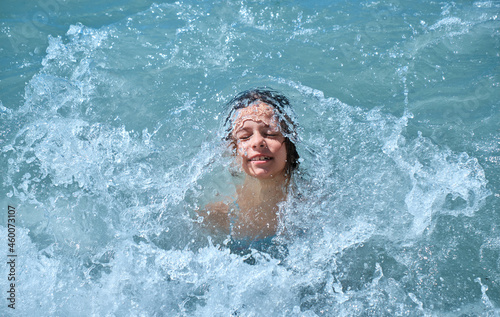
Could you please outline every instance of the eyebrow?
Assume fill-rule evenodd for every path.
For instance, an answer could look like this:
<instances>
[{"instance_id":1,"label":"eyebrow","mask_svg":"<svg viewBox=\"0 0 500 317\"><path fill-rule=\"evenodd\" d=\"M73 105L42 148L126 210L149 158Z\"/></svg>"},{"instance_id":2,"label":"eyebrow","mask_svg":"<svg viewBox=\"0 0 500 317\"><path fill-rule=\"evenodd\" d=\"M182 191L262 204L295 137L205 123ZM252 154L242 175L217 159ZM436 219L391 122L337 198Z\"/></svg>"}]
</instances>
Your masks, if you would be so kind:
<instances>
[{"instance_id":1,"label":"eyebrow","mask_svg":"<svg viewBox=\"0 0 500 317\"><path fill-rule=\"evenodd\" d=\"M239 129L238 130L233 132L235 134L243 133L247 132L251 132L246 129L242 128L241 128Z\"/></svg>"}]
</instances>

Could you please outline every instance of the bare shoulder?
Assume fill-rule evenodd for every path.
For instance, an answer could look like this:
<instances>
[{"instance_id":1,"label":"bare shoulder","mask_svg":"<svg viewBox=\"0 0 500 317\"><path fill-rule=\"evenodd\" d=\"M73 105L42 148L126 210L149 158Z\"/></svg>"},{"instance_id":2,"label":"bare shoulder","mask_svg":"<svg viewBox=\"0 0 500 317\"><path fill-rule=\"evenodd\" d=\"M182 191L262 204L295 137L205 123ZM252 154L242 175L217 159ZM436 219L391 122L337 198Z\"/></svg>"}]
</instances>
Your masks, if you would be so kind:
<instances>
[{"instance_id":1,"label":"bare shoulder","mask_svg":"<svg viewBox=\"0 0 500 317\"><path fill-rule=\"evenodd\" d=\"M221 201L207 204L198 214L204 218L202 224L203 227L208 229L214 233L228 234L230 225L229 214L229 206L225 202Z\"/></svg>"},{"instance_id":2,"label":"bare shoulder","mask_svg":"<svg viewBox=\"0 0 500 317\"><path fill-rule=\"evenodd\" d=\"M229 210L229 207L225 202L221 201L219 202L215 202L207 204L204 209L204 212L210 214L215 213L219 213L228 214Z\"/></svg>"}]
</instances>

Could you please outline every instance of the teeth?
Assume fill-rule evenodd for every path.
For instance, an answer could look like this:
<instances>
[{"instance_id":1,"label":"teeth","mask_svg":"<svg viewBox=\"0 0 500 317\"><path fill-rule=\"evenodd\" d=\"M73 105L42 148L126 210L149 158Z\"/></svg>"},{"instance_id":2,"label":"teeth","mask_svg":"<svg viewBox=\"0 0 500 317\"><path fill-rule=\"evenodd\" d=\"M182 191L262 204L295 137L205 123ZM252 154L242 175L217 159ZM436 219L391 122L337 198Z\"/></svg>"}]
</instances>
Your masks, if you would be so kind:
<instances>
[{"instance_id":1,"label":"teeth","mask_svg":"<svg viewBox=\"0 0 500 317\"><path fill-rule=\"evenodd\" d=\"M266 156L258 156L260 157L255 157L250 160L252 161L258 161L271 160L271 158Z\"/></svg>"}]
</instances>

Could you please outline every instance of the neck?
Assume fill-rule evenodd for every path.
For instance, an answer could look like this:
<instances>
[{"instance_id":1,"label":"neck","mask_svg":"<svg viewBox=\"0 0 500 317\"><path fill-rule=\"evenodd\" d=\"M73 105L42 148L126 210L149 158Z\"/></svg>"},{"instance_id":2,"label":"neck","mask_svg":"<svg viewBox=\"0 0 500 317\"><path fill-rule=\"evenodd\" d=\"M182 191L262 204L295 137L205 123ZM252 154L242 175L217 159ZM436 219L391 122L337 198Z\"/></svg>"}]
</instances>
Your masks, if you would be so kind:
<instances>
[{"instance_id":1,"label":"neck","mask_svg":"<svg viewBox=\"0 0 500 317\"><path fill-rule=\"evenodd\" d=\"M237 220L234 222L232 235L236 238L260 238L272 236L276 233L278 222L278 203L286 199L286 185L288 181L284 175L267 179L258 179L247 175L243 184L238 193L238 202L239 210Z\"/></svg>"},{"instance_id":2,"label":"neck","mask_svg":"<svg viewBox=\"0 0 500 317\"><path fill-rule=\"evenodd\" d=\"M278 202L284 199L286 195L286 184L288 183L288 179L283 173L274 177L265 179L260 179L252 177L247 175L244 182L243 187L243 192L250 195L254 196L256 202L267 202L274 201Z\"/></svg>"}]
</instances>

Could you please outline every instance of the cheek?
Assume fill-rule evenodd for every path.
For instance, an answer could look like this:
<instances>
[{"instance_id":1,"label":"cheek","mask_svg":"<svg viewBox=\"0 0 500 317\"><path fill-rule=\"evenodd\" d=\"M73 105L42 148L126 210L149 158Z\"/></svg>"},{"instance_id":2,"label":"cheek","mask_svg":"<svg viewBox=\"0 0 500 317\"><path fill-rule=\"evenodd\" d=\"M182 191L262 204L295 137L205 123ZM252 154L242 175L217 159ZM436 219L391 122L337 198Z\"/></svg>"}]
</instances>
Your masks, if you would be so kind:
<instances>
[{"instance_id":1,"label":"cheek","mask_svg":"<svg viewBox=\"0 0 500 317\"><path fill-rule=\"evenodd\" d=\"M243 157L247 156L247 147L246 147L244 142L239 141L236 145L236 151L238 156Z\"/></svg>"},{"instance_id":2,"label":"cheek","mask_svg":"<svg viewBox=\"0 0 500 317\"><path fill-rule=\"evenodd\" d=\"M287 155L286 144L283 142L280 147L276 149L277 157L279 157L281 163L286 164Z\"/></svg>"},{"instance_id":3,"label":"cheek","mask_svg":"<svg viewBox=\"0 0 500 317\"><path fill-rule=\"evenodd\" d=\"M283 160L284 164L286 164L287 156L286 146L283 146L283 151L282 156L283 154Z\"/></svg>"}]
</instances>

